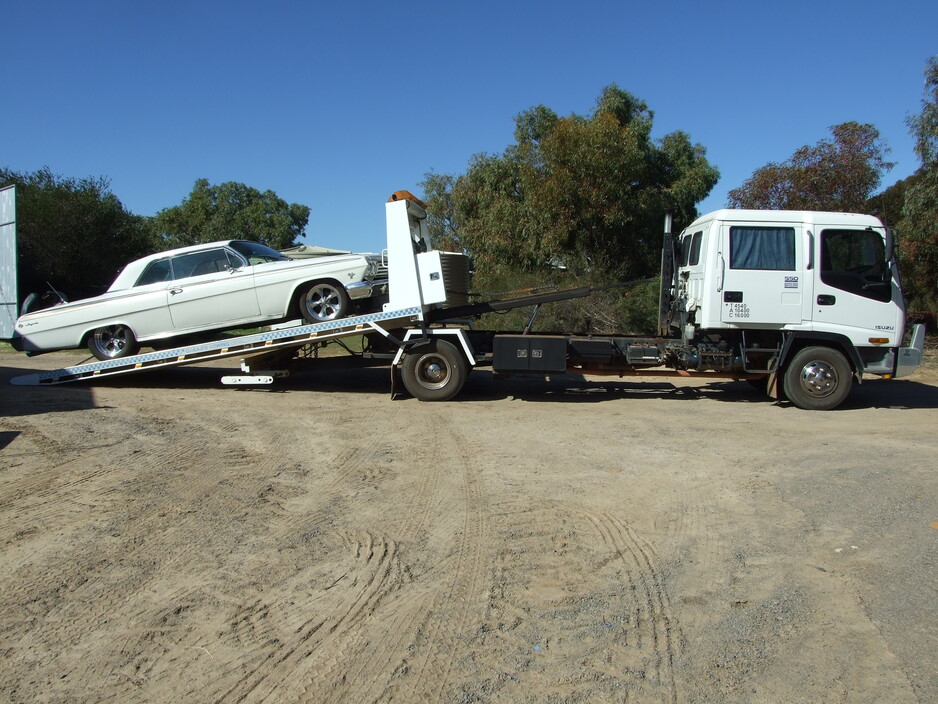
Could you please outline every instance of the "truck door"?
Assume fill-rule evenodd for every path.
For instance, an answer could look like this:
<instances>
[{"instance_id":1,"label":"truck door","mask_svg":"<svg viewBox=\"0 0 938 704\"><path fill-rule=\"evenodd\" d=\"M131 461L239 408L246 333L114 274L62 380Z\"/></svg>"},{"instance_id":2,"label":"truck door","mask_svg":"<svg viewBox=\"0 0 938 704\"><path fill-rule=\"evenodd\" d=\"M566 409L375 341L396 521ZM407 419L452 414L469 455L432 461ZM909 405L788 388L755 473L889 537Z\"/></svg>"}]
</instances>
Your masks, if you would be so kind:
<instances>
[{"instance_id":1,"label":"truck door","mask_svg":"<svg viewBox=\"0 0 938 704\"><path fill-rule=\"evenodd\" d=\"M748 324L801 324L803 317L803 298L805 281L802 259L802 226L794 224L738 223L723 225L718 265L723 273L720 292L722 322L744 326Z\"/></svg>"},{"instance_id":2,"label":"truck door","mask_svg":"<svg viewBox=\"0 0 938 704\"><path fill-rule=\"evenodd\" d=\"M815 246L820 264L813 302L813 319L815 328L855 335L859 341L865 342L872 332L877 337L891 337L893 345L902 333L901 307L894 304L893 300L901 300L901 292L893 271L887 264L883 233L871 228L861 229L838 227L821 228Z\"/></svg>"}]
</instances>

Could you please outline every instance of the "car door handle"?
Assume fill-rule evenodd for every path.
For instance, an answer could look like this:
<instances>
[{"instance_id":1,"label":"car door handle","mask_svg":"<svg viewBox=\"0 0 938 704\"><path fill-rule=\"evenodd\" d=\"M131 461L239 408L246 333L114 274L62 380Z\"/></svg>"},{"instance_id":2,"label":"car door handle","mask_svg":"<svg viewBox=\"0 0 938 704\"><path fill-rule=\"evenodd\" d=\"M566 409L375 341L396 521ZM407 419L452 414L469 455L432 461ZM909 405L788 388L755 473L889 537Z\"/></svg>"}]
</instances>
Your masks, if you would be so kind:
<instances>
[{"instance_id":1,"label":"car door handle","mask_svg":"<svg viewBox=\"0 0 938 704\"><path fill-rule=\"evenodd\" d=\"M173 288L169 290L170 295L175 295L183 292L183 288Z\"/></svg>"}]
</instances>

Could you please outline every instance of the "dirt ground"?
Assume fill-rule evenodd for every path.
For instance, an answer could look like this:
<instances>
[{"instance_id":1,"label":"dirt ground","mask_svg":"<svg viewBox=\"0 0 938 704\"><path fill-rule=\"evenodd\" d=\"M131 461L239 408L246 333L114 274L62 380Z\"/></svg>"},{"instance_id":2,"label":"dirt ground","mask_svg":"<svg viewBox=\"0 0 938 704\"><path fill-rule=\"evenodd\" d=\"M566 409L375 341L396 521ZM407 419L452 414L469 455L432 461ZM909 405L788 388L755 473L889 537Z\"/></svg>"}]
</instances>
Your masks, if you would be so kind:
<instances>
[{"instance_id":1,"label":"dirt ground","mask_svg":"<svg viewBox=\"0 0 938 704\"><path fill-rule=\"evenodd\" d=\"M938 374L933 367L900 381L867 380L838 411L812 413L762 400L746 383L680 384L667 380L494 380L486 371L474 371L459 399L438 405L390 398L387 369L305 372L264 391L220 386L218 367L184 368L101 382L37 388L8 385L11 376L78 363L81 358L64 352L33 358L5 351L0 360L0 702L856 702L938 702L938 436Z\"/></svg>"}]
</instances>

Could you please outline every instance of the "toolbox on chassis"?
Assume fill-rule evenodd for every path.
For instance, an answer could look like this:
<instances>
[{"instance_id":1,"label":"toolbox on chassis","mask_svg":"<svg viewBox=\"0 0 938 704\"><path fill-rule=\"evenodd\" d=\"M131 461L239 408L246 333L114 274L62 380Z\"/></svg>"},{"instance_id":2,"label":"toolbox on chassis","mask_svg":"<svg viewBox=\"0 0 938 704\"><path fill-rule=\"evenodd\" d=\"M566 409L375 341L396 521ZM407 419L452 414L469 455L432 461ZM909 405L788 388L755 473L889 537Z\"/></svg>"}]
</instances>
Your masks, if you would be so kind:
<instances>
[{"instance_id":1,"label":"toolbox on chassis","mask_svg":"<svg viewBox=\"0 0 938 704\"><path fill-rule=\"evenodd\" d=\"M406 191L399 191L386 203L389 297L381 312L313 325L303 325L14 378L16 384L52 384L240 356L244 375L225 378L226 383L269 383L287 370L257 372L258 368L286 367L313 356L327 341L359 335L365 342L360 361L392 364L392 388L399 375L410 394L421 400L447 400L459 393L471 368L489 366L499 375L576 373L745 379L762 386L770 397L784 396L804 409L830 409L840 405L864 373L892 379L910 374L921 362L925 326L915 325L905 346L905 309L891 233L874 217L853 214L785 211L720 210L697 219L675 239L666 223L663 243L658 332L653 336L606 336L511 334L474 329L467 322L491 311L538 306L553 301L588 296L594 291L589 287L469 304L469 268L467 256L432 249L423 206Z\"/></svg>"}]
</instances>

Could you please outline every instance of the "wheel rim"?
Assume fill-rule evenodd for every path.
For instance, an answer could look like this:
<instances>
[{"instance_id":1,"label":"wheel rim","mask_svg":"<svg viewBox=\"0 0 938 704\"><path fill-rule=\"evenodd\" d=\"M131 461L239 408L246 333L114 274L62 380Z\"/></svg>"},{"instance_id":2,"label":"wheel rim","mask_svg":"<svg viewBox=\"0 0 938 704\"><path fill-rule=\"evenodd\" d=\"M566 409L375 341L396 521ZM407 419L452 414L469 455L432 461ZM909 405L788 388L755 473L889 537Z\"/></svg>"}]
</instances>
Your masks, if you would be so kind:
<instances>
[{"instance_id":1,"label":"wheel rim","mask_svg":"<svg viewBox=\"0 0 938 704\"><path fill-rule=\"evenodd\" d=\"M799 380L801 389L812 398L824 398L834 393L838 385L838 377L836 369L828 363L818 360L813 360L802 367Z\"/></svg>"},{"instance_id":2,"label":"wheel rim","mask_svg":"<svg viewBox=\"0 0 938 704\"><path fill-rule=\"evenodd\" d=\"M127 347L129 343L127 327L116 325L98 329L94 333L94 341L96 346L105 356L113 358L119 356Z\"/></svg>"},{"instance_id":3,"label":"wheel rim","mask_svg":"<svg viewBox=\"0 0 938 704\"><path fill-rule=\"evenodd\" d=\"M427 353L419 358L416 365L416 379L422 386L428 389L438 389L445 386L450 376L451 371L450 366L446 359L435 353Z\"/></svg>"},{"instance_id":4,"label":"wheel rim","mask_svg":"<svg viewBox=\"0 0 938 704\"><path fill-rule=\"evenodd\" d=\"M318 285L311 288L305 298L305 305L311 316L318 320L327 321L337 319L341 313L342 299L338 290L334 287L326 285Z\"/></svg>"}]
</instances>

